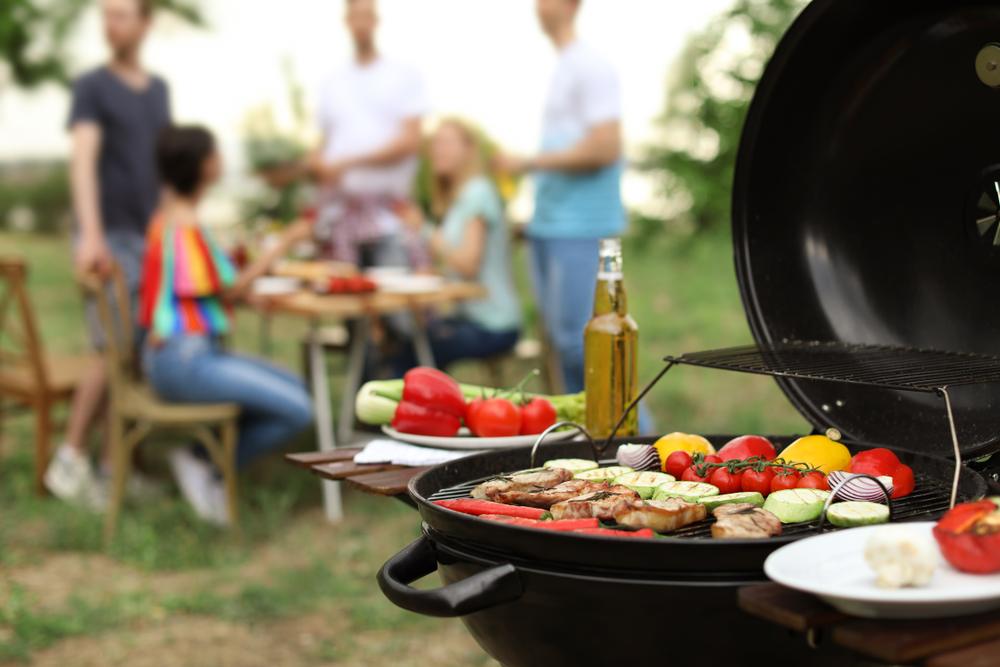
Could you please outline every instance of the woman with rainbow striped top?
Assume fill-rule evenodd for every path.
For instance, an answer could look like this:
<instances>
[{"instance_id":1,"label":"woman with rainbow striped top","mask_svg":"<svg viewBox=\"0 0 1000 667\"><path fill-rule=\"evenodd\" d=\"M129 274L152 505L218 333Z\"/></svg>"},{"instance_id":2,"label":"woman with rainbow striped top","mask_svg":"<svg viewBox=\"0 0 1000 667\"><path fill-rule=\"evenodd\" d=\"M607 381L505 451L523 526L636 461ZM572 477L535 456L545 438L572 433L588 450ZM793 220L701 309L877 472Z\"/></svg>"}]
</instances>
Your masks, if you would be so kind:
<instances>
[{"instance_id":1,"label":"woman with rainbow striped top","mask_svg":"<svg viewBox=\"0 0 1000 667\"><path fill-rule=\"evenodd\" d=\"M165 130L157 143L157 162L164 194L148 231L140 297L139 320L147 335L143 366L154 389L164 400L189 403L237 403L241 408L237 463L241 466L281 446L309 425L312 419L311 402L300 378L260 360L227 352L219 340L231 330L230 303L247 293L250 284L266 267L266 258L239 276L231 262L198 220L197 208L203 194L217 179L221 169L212 134L199 127L175 127ZM205 454L195 449L179 449L170 453L170 464L184 496L201 518L218 523L227 522L223 489L217 473Z\"/></svg>"}]
</instances>

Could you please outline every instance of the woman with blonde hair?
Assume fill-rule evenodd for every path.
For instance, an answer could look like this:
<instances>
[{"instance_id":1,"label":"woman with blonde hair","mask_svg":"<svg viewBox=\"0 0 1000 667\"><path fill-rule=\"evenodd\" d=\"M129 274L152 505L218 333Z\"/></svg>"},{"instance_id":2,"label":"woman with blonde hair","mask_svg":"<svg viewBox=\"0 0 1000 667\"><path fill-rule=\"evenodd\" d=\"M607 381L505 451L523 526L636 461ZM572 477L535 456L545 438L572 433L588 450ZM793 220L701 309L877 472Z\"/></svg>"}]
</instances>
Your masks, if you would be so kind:
<instances>
[{"instance_id":1,"label":"woman with blonde hair","mask_svg":"<svg viewBox=\"0 0 1000 667\"><path fill-rule=\"evenodd\" d=\"M510 241L500 198L491 180L484 174L482 148L475 131L464 122L452 118L441 121L428 142L428 156L431 175L430 192L432 216L441 223L434 227L416 212L406 215L407 223L425 237L436 262L447 276L480 283L489 292L484 299L462 304L451 317L433 322L430 327L431 348L437 363L442 369L459 360L491 357L511 350L517 342L521 323L521 309L512 278ZM400 361L401 371L415 364L410 350Z\"/></svg>"}]
</instances>

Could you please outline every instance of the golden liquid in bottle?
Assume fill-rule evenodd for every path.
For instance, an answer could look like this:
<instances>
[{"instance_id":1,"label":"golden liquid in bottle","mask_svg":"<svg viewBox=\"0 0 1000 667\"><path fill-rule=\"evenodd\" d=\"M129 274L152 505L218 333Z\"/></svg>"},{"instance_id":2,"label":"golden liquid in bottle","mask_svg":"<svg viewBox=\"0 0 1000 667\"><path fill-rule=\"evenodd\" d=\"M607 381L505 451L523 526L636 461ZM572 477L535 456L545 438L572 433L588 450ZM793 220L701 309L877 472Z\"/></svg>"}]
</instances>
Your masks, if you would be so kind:
<instances>
[{"instance_id":1,"label":"golden liquid in bottle","mask_svg":"<svg viewBox=\"0 0 1000 667\"><path fill-rule=\"evenodd\" d=\"M594 315L585 329L584 347L586 405L586 428L595 439L608 437L626 408L636 398L638 390L637 358L638 326L627 312L627 299L622 279L620 244L603 241L601 248L601 266L595 295ZM638 410L632 410L617 432L618 436L635 436L638 431Z\"/></svg>"}]
</instances>

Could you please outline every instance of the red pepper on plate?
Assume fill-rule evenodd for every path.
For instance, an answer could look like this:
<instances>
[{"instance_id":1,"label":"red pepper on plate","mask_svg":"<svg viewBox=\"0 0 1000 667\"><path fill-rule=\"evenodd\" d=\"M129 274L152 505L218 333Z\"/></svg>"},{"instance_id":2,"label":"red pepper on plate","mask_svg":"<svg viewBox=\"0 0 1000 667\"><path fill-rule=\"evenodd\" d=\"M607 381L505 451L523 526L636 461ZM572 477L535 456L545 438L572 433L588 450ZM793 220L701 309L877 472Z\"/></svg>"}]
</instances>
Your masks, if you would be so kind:
<instances>
[{"instance_id":1,"label":"red pepper on plate","mask_svg":"<svg viewBox=\"0 0 1000 667\"><path fill-rule=\"evenodd\" d=\"M404 383L402 399L396 409L392 423L393 428L400 432L434 436L451 437L457 434L466 411L465 401L458 383L445 373L432 368L418 367L407 372L404 376Z\"/></svg>"},{"instance_id":2,"label":"red pepper on plate","mask_svg":"<svg viewBox=\"0 0 1000 667\"><path fill-rule=\"evenodd\" d=\"M474 515L500 515L530 519L540 519L547 511L539 508L501 504L489 501L467 498L459 499L442 500L432 501L437 505L458 512Z\"/></svg>"},{"instance_id":3,"label":"red pepper on plate","mask_svg":"<svg viewBox=\"0 0 1000 667\"><path fill-rule=\"evenodd\" d=\"M958 570L975 574L988 574L1000 572L1000 509L995 501L989 500L959 504L947 512L932 530L945 559Z\"/></svg>"}]
</instances>

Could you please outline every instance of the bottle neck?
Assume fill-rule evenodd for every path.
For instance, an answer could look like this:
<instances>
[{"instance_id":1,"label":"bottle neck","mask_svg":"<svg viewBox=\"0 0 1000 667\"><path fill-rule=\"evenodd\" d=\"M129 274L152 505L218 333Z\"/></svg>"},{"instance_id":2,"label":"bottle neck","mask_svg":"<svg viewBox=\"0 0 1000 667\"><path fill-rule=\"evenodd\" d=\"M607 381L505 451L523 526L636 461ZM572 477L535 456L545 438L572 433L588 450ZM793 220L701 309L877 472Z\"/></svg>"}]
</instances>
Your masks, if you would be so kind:
<instances>
[{"instance_id":1,"label":"bottle neck","mask_svg":"<svg viewBox=\"0 0 1000 667\"><path fill-rule=\"evenodd\" d=\"M624 317L628 313L627 300L623 279L621 256L601 257L594 302L594 316L614 313Z\"/></svg>"}]
</instances>

